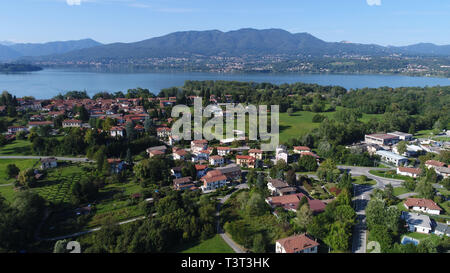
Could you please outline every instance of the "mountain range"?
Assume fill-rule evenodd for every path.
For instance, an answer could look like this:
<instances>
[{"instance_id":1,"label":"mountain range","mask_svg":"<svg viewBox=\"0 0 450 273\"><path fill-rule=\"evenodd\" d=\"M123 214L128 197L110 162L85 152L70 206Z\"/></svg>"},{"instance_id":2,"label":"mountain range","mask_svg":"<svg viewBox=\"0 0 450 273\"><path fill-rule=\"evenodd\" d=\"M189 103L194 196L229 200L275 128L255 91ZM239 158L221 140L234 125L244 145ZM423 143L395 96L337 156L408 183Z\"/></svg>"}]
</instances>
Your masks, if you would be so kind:
<instances>
[{"instance_id":1,"label":"mountain range","mask_svg":"<svg viewBox=\"0 0 450 273\"><path fill-rule=\"evenodd\" d=\"M5 41L0 43L0 61L17 60L18 58L27 57L63 54L68 52L82 49L102 45L102 44L98 42L91 39L81 39L83 40L64 41L60 41L44 43L13 43Z\"/></svg>"},{"instance_id":2,"label":"mountain range","mask_svg":"<svg viewBox=\"0 0 450 273\"><path fill-rule=\"evenodd\" d=\"M84 61L93 61L108 62L154 58L176 57L185 58L192 58L198 56L213 56L236 57L249 56L280 55L312 57L360 55L367 56L384 56L395 54L421 56L450 56L450 45L442 46L426 43L400 47L389 46L387 47L374 44L363 44L344 42L326 42L307 33L293 33L280 29L271 29L259 30L246 28L234 31L224 32L216 30L204 31L192 31L176 32L163 36L132 43L122 43L102 44L90 39L76 41L56 42L41 44L22 44L0 45L0 60L18 60L42 62L48 61L61 62Z\"/></svg>"}]
</instances>

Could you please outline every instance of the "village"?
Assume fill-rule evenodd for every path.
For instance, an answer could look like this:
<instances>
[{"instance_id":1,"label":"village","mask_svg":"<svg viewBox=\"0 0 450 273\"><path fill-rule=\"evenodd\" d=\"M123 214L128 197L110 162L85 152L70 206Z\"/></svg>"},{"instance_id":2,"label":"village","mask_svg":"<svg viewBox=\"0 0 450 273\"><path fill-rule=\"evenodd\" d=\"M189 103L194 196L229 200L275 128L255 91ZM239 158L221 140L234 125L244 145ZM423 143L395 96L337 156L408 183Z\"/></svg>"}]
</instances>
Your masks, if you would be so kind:
<instances>
[{"instance_id":1,"label":"village","mask_svg":"<svg viewBox=\"0 0 450 273\"><path fill-rule=\"evenodd\" d=\"M122 153L122 158L116 157L106 158L110 174L119 174L125 170L133 171L132 165L138 164L144 158L161 160L168 158L176 162L175 166L170 168L170 178L164 176L164 180L169 180L173 191L196 191L209 196L227 188L225 199L229 197L235 190L239 191L250 187L249 176L258 176L257 180L263 179L267 194L264 201L271 209L273 215L280 219L285 212L296 214L305 203L312 215L319 215L327 209L328 204L338 199L343 188L327 178L320 177L318 169L325 168L327 159L319 156L312 147L279 145L274 152L264 152L258 148L259 142L248 141L245 132L235 130L234 139L184 141L172 136L171 127L175 120L168 113L177 103L177 97L150 97L152 98L76 99L62 99L40 100L18 98L16 111L29 113L27 124L8 126L4 136L7 142L13 142L17 138L23 139L44 127L49 136L63 136L70 130L95 131L112 139L128 139L132 134L136 140L145 133L151 134L159 141L157 145L146 147L145 152L131 160ZM361 198L370 198L367 193L374 189L385 190L391 178L396 187L404 187L399 181L405 177L415 179L422 176L423 169L419 157L428 154L438 154L442 151L448 151L449 143L425 139L416 138L411 134L400 132L366 134L363 141L345 147L349 150L365 152L377 159L378 165L361 175L358 168L354 166L347 170L351 176L354 189L362 186L355 183L360 177L363 185L369 186ZM433 234L440 236L450 236L449 218L437 221L436 217L449 214L433 200L425 198L416 198L418 194L412 192L399 202L399 208L403 207L401 217L405 222L410 233ZM277 239L273 251L279 253L319 253L319 241L306 231L287 237ZM447 164L430 158L422 164L427 170L434 171L437 180L449 179L450 169ZM57 168L62 158L56 156L39 156L39 165L33 172L37 182L43 174L42 170ZM235 104L231 94L218 97L210 95L208 103L214 105L219 113L228 104ZM302 160L310 165L310 171L304 172L285 173L289 166ZM246 248L232 241L232 234L222 232L221 235L236 252ZM356 224L365 225L365 219L359 219L359 211L364 211L367 204L359 208L356 200L353 206L357 217ZM92 210L91 204L85 203L85 207L77 208L78 213ZM448 201L449 195L436 191L442 203ZM335 166L331 172L338 171L345 174L346 166ZM417 239L405 236L402 241L418 244ZM87 163L94 163L95 159L81 158L76 161ZM188 96L186 102L190 107L197 96ZM194 172L186 170L187 163L194 168ZM103 121L103 126L94 128L99 120ZM141 193L134 193L132 198L141 198ZM146 202L153 202L153 198L146 196ZM7 110L5 106L0 106L0 113ZM364 252L366 243L359 243ZM353 237L360 232L356 227ZM434 187L443 188L440 184L435 183ZM151 105L151 108L145 109L143 105ZM354 201L361 197L353 195Z\"/></svg>"}]
</instances>

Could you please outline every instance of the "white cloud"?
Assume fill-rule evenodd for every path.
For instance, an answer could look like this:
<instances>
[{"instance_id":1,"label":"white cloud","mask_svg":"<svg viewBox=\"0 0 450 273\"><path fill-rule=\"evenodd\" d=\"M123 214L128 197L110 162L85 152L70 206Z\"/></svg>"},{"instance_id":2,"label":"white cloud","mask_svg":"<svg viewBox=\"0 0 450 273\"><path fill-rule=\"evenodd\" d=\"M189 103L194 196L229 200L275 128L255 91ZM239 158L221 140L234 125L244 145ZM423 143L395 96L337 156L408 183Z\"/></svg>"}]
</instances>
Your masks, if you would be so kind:
<instances>
[{"instance_id":1,"label":"white cloud","mask_svg":"<svg viewBox=\"0 0 450 273\"><path fill-rule=\"evenodd\" d=\"M367 4L370 6L381 6L381 0L366 0Z\"/></svg>"},{"instance_id":2,"label":"white cloud","mask_svg":"<svg viewBox=\"0 0 450 273\"><path fill-rule=\"evenodd\" d=\"M66 3L71 6L77 5L81 5L82 0L66 0Z\"/></svg>"}]
</instances>

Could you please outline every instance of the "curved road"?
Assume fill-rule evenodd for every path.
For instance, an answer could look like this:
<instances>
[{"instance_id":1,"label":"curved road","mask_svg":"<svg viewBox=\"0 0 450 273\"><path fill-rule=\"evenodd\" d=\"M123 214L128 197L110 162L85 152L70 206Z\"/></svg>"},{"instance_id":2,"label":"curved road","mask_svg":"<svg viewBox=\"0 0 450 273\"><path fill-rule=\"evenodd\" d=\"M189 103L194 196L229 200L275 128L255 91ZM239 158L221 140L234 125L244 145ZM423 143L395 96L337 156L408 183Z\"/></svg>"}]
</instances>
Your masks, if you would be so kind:
<instances>
[{"instance_id":1,"label":"curved road","mask_svg":"<svg viewBox=\"0 0 450 273\"><path fill-rule=\"evenodd\" d=\"M37 159L53 157L54 156L0 156L0 159ZM58 160L64 161L81 162L95 162L86 158L82 158L64 157L54 157Z\"/></svg>"}]
</instances>

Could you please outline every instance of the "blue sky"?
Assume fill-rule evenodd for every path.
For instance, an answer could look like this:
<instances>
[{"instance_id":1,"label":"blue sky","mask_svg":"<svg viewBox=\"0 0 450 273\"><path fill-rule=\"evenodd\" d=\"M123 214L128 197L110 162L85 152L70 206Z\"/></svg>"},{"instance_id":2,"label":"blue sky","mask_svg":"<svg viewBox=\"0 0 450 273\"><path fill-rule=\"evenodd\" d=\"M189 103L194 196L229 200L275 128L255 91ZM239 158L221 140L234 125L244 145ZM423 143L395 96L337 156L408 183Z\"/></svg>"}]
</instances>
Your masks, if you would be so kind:
<instances>
[{"instance_id":1,"label":"blue sky","mask_svg":"<svg viewBox=\"0 0 450 273\"><path fill-rule=\"evenodd\" d=\"M438 44L450 44L450 1L444 0L0 0L0 39L18 42L40 42L92 38L103 43L120 42L132 42L163 35L174 31L215 29L226 31L249 27L260 29L269 28L280 28L293 32L308 32L325 41L347 41L363 43L374 43L384 45L404 45L422 42L430 42Z\"/></svg>"}]
</instances>

